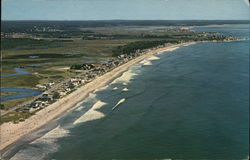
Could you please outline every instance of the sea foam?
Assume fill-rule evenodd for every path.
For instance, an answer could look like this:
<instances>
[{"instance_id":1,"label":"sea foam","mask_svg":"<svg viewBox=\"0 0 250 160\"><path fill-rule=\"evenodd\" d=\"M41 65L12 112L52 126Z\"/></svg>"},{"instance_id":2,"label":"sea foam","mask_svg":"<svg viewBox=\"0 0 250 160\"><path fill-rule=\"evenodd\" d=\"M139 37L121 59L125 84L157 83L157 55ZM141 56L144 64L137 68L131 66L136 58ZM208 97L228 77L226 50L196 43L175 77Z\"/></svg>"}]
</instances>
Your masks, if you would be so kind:
<instances>
[{"instance_id":1,"label":"sea foam","mask_svg":"<svg viewBox=\"0 0 250 160\"><path fill-rule=\"evenodd\" d=\"M94 90L93 94L94 93L96 93L96 92L104 90L108 88L110 86L108 85L104 86L104 87Z\"/></svg>"},{"instance_id":2,"label":"sea foam","mask_svg":"<svg viewBox=\"0 0 250 160\"><path fill-rule=\"evenodd\" d=\"M125 102L126 99L124 98L120 100L117 102L117 104L111 109L113 110L121 104Z\"/></svg>"},{"instance_id":3,"label":"sea foam","mask_svg":"<svg viewBox=\"0 0 250 160\"><path fill-rule=\"evenodd\" d=\"M160 58L156 56L152 56L146 59L149 61L156 60L160 59Z\"/></svg>"},{"instance_id":4,"label":"sea foam","mask_svg":"<svg viewBox=\"0 0 250 160\"><path fill-rule=\"evenodd\" d=\"M146 65L152 65L152 62L147 60L144 60L140 62L141 64Z\"/></svg>"},{"instance_id":5,"label":"sea foam","mask_svg":"<svg viewBox=\"0 0 250 160\"><path fill-rule=\"evenodd\" d=\"M96 102L97 101L96 94L92 93L90 93L87 98L77 104L74 108L75 111L81 111L85 106L82 105L86 102Z\"/></svg>"},{"instance_id":6,"label":"sea foam","mask_svg":"<svg viewBox=\"0 0 250 160\"><path fill-rule=\"evenodd\" d=\"M128 88L124 88L124 89L121 90L124 91L126 91L124 92L128 91Z\"/></svg>"},{"instance_id":7,"label":"sea foam","mask_svg":"<svg viewBox=\"0 0 250 160\"><path fill-rule=\"evenodd\" d=\"M112 84L115 83L120 83L118 82L123 83L128 83L137 75L139 75L131 70L129 70L125 72L122 74L123 75L119 77L112 82Z\"/></svg>"},{"instance_id":8,"label":"sea foam","mask_svg":"<svg viewBox=\"0 0 250 160\"><path fill-rule=\"evenodd\" d=\"M43 136L37 139L28 145L23 149L22 149L15 154L11 159L12 160L20 160L24 159L35 160L41 160L50 153L52 152L56 152L57 151L59 147L56 143L58 138L64 137L69 135L69 130L64 129L59 126L56 127L56 128L47 133Z\"/></svg>"},{"instance_id":9,"label":"sea foam","mask_svg":"<svg viewBox=\"0 0 250 160\"><path fill-rule=\"evenodd\" d=\"M92 108L85 113L79 118L75 121L74 120L73 124L83 123L85 122L94 120L102 118L106 115L101 112L97 111L99 109L107 103L101 101L97 101L92 107Z\"/></svg>"},{"instance_id":10,"label":"sea foam","mask_svg":"<svg viewBox=\"0 0 250 160\"><path fill-rule=\"evenodd\" d=\"M157 54L161 54L167 52L173 51L181 47L172 47L174 48L170 48L163 51L157 53Z\"/></svg>"}]
</instances>

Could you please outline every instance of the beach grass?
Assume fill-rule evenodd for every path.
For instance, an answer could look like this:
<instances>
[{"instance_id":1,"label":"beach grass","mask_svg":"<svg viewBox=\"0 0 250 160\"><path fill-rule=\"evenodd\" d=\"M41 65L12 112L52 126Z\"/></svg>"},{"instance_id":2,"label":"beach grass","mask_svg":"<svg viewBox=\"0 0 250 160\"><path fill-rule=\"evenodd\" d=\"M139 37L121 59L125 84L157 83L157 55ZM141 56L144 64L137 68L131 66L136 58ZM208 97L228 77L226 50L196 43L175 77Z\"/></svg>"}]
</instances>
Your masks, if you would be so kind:
<instances>
[{"instance_id":1,"label":"beach grass","mask_svg":"<svg viewBox=\"0 0 250 160\"><path fill-rule=\"evenodd\" d=\"M27 113L15 112L11 112L3 116L1 116L0 120L0 124L7 122L11 122L10 121L14 123L18 123L24 121L24 120L34 114L32 113Z\"/></svg>"}]
</instances>

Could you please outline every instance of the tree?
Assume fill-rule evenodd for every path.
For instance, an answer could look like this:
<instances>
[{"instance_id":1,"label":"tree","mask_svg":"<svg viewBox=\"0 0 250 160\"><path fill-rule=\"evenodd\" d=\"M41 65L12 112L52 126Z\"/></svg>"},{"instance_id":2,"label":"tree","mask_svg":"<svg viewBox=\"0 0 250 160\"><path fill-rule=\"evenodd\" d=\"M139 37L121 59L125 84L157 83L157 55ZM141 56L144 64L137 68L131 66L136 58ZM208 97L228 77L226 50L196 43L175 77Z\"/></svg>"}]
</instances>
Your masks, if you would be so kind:
<instances>
[{"instance_id":1,"label":"tree","mask_svg":"<svg viewBox=\"0 0 250 160\"><path fill-rule=\"evenodd\" d=\"M5 109L5 106L2 104L0 104L0 109Z\"/></svg>"}]
</instances>

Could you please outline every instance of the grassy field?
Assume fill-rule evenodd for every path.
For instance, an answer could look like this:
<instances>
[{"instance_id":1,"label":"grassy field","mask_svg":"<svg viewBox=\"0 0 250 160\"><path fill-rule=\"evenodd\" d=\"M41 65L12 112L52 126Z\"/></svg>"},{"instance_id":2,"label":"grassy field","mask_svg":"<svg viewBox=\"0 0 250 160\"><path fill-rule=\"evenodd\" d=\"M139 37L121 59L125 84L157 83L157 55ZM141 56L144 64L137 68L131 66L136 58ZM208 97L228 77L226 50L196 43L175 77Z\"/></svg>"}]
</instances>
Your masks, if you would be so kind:
<instances>
[{"instance_id":1,"label":"grassy field","mask_svg":"<svg viewBox=\"0 0 250 160\"><path fill-rule=\"evenodd\" d=\"M2 102L0 103L5 106L3 107L6 109L8 109L17 105L21 103L32 99L34 97L27 97L25 98L15 99ZM3 115L2 117L4 117Z\"/></svg>"},{"instance_id":2,"label":"grassy field","mask_svg":"<svg viewBox=\"0 0 250 160\"><path fill-rule=\"evenodd\" d=\"M1 124L5 122L14 121L12 122L17 123L23 121L28 117L34 114L32 113L27 113L15 112L11 112L6 115L1 117L0 121L0 125Z\"/></svg>"}]
</instances>

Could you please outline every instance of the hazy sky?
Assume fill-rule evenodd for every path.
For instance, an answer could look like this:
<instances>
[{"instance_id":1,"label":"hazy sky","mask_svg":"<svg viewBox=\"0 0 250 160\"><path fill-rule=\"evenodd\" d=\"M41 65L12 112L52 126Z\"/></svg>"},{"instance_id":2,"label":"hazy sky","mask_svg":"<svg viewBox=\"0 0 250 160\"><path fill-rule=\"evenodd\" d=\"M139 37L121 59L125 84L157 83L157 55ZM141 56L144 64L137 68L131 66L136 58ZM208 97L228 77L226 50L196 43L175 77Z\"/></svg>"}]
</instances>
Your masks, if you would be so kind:
<instances>
[{"instance_id":1,"label":"hazy sky","mask_svg":"<svg viewBox=\"0 0 250 160\"><path fill-rule=\"evenodd\" d=\"M201 19L199 20L208 19L214 20L217 19L232 19L236 20L245 19L249 19L249 7L248 0L4 0L2 3L2 18L5 20L99 20L122 19L132 20L136 19L159 20L176 20L174 19L186 20Z\"/></svg>"}]
</instances>

